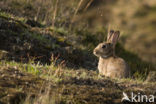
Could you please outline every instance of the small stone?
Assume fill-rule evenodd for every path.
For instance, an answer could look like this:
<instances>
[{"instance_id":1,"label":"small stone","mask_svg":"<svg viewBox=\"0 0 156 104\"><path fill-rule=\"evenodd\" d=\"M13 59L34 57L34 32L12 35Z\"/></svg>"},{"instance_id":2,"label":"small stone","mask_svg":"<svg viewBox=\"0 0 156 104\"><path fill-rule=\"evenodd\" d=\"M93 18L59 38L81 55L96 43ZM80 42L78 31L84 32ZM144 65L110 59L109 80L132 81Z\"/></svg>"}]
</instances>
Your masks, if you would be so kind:
<instances>
[{"instance_id":1,"label":"small stone","mask_svg":"<svg viewBox=\"0 0 156 104\"><path fill-rule=\"evenodd\" d=\"M12 67L15 69L17 69L17 66ZM15 73L17 72L16 70Z\"/></svg>"},{"instance_id":2,"label":"small stone","mask_svg":"<svg viewBox=\"0 0 156 104\"><path fill-rule=\"evenodd\" d=\"M13 75L14 79L16 76L14 73Z\"/></svg>"},{"instance_id":3,"label":"small stone","mask_svg":"<svg viewBox=\"0 0 156 104\"><path fill-rule=\"evenodd\" d=\"M22 77L20 76L16 77L19 79Z\"/></svg>"},{"instance_id":4,"label":"small stone","mask_svg":"<svg viewBox=\"0 0 156 104\"><path fill-rule=\"evenodd\" d=\"M28 83L30 82L25 82L26 85L30 84Z\"/></svg>"}]
</instances>

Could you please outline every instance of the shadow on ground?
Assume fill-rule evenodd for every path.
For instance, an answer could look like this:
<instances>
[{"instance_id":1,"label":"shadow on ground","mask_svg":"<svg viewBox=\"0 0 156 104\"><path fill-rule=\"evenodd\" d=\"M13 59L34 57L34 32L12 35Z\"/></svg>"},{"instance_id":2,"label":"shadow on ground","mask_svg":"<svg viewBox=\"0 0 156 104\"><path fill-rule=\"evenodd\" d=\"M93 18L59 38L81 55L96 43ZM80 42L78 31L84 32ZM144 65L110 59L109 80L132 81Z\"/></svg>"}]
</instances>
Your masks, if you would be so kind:
<instances>
[{"instance_id":1,"label":"shadow on ground","mask_svg":"<svg viewBox=\"0 0 156 104\"><path fill-rule=\"evenodd\" d=\"M27 63L28 62L33 61L37 63L46 64L50 64L52 55L55 57L60 56L57 60L56 64L60 64L64 59L66 64L67 68L72 68L77 69L82 68L90 70L96 70L98 61L96 57L93 54L86 50L77 49L74 45L68 42L68 40L63 40L63 38L57 37L62 35L62 34L58 32L54 32L45 28L37 27L38 25L32 27L30 26L34 23L33 22L32 20L31 23L29 19L29 24L25 24L25 23L12 18L1 16L0 17L0 33L1 31L0 38L0 59L13 60L19 62ZM143 61L136 55L130 52L129 52L122 47L122 45L118 44L116 53L127 61L132 70L132 74L136 73L137 72L143 74L144 74L143 77L147 76L148 72L148 71L156 69L154 67L154 66L148 63ZM140 77L137 73L134 77Z\"/></svg>"},{"instance_id":2,"label":"shadow on ground","mask_svg":"<svg viewBox=\"0 0 156 104\"><path fill-rule=\"evenodd\" d=\"M92 60L94 60L93 56L90 57L89 55L82 50L76 49L72 49L75 47L70 44L69 44L64 41L58 41L60 40L56 37L53 37L53 34L56 34L51 32L46 33L46 32L47 31L42 28L33 28L30 26L19 21L13 20L15 19L3 17L1 15L0 20L0 33L1 31L0 38L0 45L1 55L1 59L12 60L19 62L27 63L28 62L31 60L32 61L39 62L42 64L50 64L51 57L53 54L55 58L56 57L59 55L58 63L59 63L64 60L65 60L67 67L74 68L80 68L78 67L89 69L95 69L96 66L92 63ZM85 65L87 64L86 60L88 60L89 65Z\"/></svg>"}]
</instances>

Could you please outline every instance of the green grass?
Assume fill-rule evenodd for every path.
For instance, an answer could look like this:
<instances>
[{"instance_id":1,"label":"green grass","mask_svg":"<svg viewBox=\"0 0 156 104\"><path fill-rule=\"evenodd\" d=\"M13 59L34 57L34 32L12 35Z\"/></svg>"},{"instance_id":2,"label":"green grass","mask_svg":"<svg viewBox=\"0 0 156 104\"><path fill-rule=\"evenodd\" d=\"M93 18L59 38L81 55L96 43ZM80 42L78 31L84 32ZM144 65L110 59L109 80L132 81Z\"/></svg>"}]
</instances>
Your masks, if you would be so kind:
<instances>
[{"instance_id":1,"label":"green grass","mask_svg":"<svg viewBox=\"0 0 156 104\"><path fill-rule=\"evenodd\" d=\"M106 39L107 31L107 25L103 28L97 28L98 26L89 27L84 24L70 24L70 20L72 17L73 8L74 7L70 6L66 9L70 9L68 12L69 16L63 17L62 10L65 8L61 7L58 11L58 15L56 17L55 26L53 27L46 25L39 27L34 28L26 24L27 17L34 18L36 15L38 7L39 6L35 4L39 1L34 1L26 4L26 0L23 0L19 2L17 0L13 0L13 2L8 1L8 5L11 7L13 14L8 13L0 10L0 18L6 20L9 25L15 24L15 26L19 31L5 27L3 30L6 35L11 38L13 36L16 41L20 38L20 46L17 42L12 45L18 45L21 49L23 42L28 43L34 45L34 49L29 52L32 53L37 50L38 55L47 55L51 52L61 53L62 57L58 60L51 59L47 56L43 58L46 58L50 60L42 63L40 60L36 60L38 56L26 56L28 61L24 63L19 61L7 60L0 60L0 68L2 72L8 69L11 71L15 70L19 70L29 78L23 80L19 80L16 75L14 81L12 74L6 76L13 79L11 81L6 79L6 83L2 81L0 84L4 83L4 85L12 84L16 85L15 88L6 88L0 86L0 97L8 94L10 89L13 90L13 93L18 92L23 92L30 96L27 96L26 100L22 101L26 104L42 102L43 104L60 103L64 104L69 103L75 103L79 104L84 103L96 103L101 101L107 101L101 103L107 103L112 100L114 96L120 100L122 91L130 91L134 90L139 91L141 90L146 91L146 87L150 89L148 93L152 92L154 82L149 82L147 86L144 83L149 71L155 70L154 65L148 62L144 61L136 54L125 49L122 44L126 43L126 39L128 39L131 34L126 34L122 35L120 43L117 44L116 51L117 55L125 59L130 67L132 73L132 77L127 79L116 79L106 78L102 76L99 76L97 68L94 66L90 66L98 60L92 53L93 49L101 42L102 42ZM132 18L139 19L143 17L148 17L149 20L153 20L154 14L156 7L154 6L149 8L145 7L140 8L133 14ZM52 7L50 10L44 3L41 5L41 10L39 14L39 18L37 22L43 22L44 19L49 25L52 21L53 11ZM73 66L71 67L65 66L60 63L63 60L68 63L72 62ZM15 82L21 83L26 81L30 85L19 85ZM155 25L154 24L147 27L153 31ZM19 12L25 18L12 15L14 14L19 15ZM35 97L31 99L31 92L33 93ZM46 20L45 17L48 8L48 15ZM6 73L0 77L2 78L7 74ZM149 22L150 25L154 22ZM92 67L93 70L88 70ZM123 19L125 15L123 12ZM43 51L44 54L39 53ZM132 87L135 85L136 89ZM18 53L14 55L19 55ZM64 2L62 1L60 4ZM76 4L73 5L77 6Z\"/></svg>"},{"instance_id":2,"label":"green grass","mask_svg":"<svg viewBox=\"0 0 156 104\"><path fill-rule=\"evenodd\" d=\"M26 21L26 19L22 17L14 16L13 14L7 13L3 11L0 10L0 17L2 17L6 19L12 19L22 22L20 23L25 23Z\"/></svg>"},{"instance_id":3,"label":"green grass","mask_svg":"<svg viewBox=\"0 0 156 104\"><path fill-rule=\"evenodd\" d=\"M97 31L93 32L93 33L89 31L84 29L82 30L75 29L73 30L67 30L64 28L55 28L57 27L51 28L39 28L33 31L26 28L24 28L21 26L18 27L24 30L20 34L15 31L7 30L11 35L15 35L16 37L20 37L21 40L23 36L26 36L30 38L31 39L36 40L40 43L37 44L44 45L48 50L59 48L60 48L61 50L62 46L56 43L58 42L65 45L66 44L67 46L71 46L78 49L79 51L76 55L71 53L71 56L66 56L68 61L68 59L72 61L71 59L75 60L80 61L76 59L73 59L74 57L77 58L77 57L89 54L91 57L95 59L95 58L92 54L93 49L97 46L96 45L103 41L105 38L107 33L106 29L97 29ZM132 76L133 78L145 80L146 76L147 76L149 71L155 69L153 65L144 61L143 61L135 54L124 49L124 48L121 44L117 44L116 52L118 55L119 56L126 60L130 67L132 71ZM30 64L29 63L26 67L29 72L31 71L36 74L37 74L41 73L41 70L36 69L36 67ZM49 39L49 38L46 38L46 35L42 34L42 31L49 31L50 35L48 36L52 35L52 39L53 37L57 40L56 41L55 43L50 40ZM70 42L70 40L65 37L74 34L75 34L75 39L72 40L75 41L74 44ZM13 17L11 15L4 12L0 12L0 15L7 18L11 18ZM12 19L14 19L16 21L23 21L19 18L16 17ZM81 37L81 40L77 41L78 36L79 37Z\"/></svg>"},{"instance_id":4,"label":"green grass","mask_svg":"<svg viewBox=\"0 0 156 104\"><path fill-rule=\"evenodd\" d=\"M104 98L109 100L112 101L117 98L119 99L121 98L120 94L122 94L123 89L122 87L127 85L130 86L130 85L134 86L134 85L139 88L144 89L148 88L148 91L145 92L151 94L150 85L151 87L156 83L150 83L144 84L144 81L141 79L135 79L135 80L131 78L125 79L112 79L99 76L97 71L88 71L85 69L78 69L80 70L71 69L64 67L59 64L57 67L55 64L56 60L52 60L50 65L35 64L32 59L30 62L26 64L20 63L14 62L16 61L0 61L0 66L3 70L3 68L7 69L7 68L11 70L16 69L20 70L23 73L28 73L34 75L33 79L40 78L44 79L42 80L44 81L38 81L42 83L38 85L37 85L40 89L36 91L37 90L31 89L30 92L25 93L28 95L25 100L20 100L25 104L33 104L37 102L42 102L48 104L60 102L64 104L69 103L67 102L78 103L90 102L95 102L97 103L96 99ZM27 90L24 86L17 86L14 90L14 92L22 92L26 90ZM141 91L136 88L131 89L130 87L127 87L123 90L127 92L132 91L134 92ZM35 97L31 97L32 95L32 90L34 95L35 93ZM92 99L86 101L86 99L90 98L91 97ZM32 78L28 76L29 80ZM118 89L118 85L119 83L120 87ZM112 97L109 96L111 95Z\"/></svg>"}]
</instances>

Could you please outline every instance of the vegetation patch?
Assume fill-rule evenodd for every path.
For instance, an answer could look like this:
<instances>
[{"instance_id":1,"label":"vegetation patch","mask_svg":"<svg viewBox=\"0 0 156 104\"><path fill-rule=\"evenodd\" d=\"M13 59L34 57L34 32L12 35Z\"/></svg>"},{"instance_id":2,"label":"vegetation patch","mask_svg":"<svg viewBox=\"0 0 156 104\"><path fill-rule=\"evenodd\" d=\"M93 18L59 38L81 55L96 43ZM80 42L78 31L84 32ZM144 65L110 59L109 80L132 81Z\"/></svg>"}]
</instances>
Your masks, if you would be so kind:
<instances>
[{"instance_id":1,"label":"vegetation patch","mask_svg":"<svg viewBox=\"0 0 156 104\"><path fill-rule=\"evenodd\" d=\"M112 1L99 0L95 1L89 0L86 1L82 0L71 1L61 0L39 0L35 1L31 0L0 0L0 104L9 104L7 103L16 104L101 104L103 103L120 104L123 96L123 91L129 95L131 92L156 96L155 81L155 64L152 64L155 56L155 51L151 50L155 43L154 32L155 22L154 18L155 14L155 5L143 5L142 3L136 4L142 7L133 11L133 7L131 12L125 12L123 11L130 7L122 1ZM93 50L99 43L105 41L109 27L105 24L109 22L111 23L117 20L117 24L123 25L123 29L127 28L128 32L126 33L122 33L121 39L116 48L116 54L124 59L130 67L131 71L131 77L127 79L113 79L102 76L99 75L97 69L98 59L93 54ZM149 58L153 55L152 60L147 62L143 59L146 57L140 57L141 54L135 53L131 50L136 49L141 50L147 48L150 53ZM127 48L126 44L130 44L131 48ZM147 50L145 50L144 56L147 56ZM132 20L130 25L128 21L128 19ZM105 3L104 8L100 3ZM117 16L118 12L121 12L121 15ZM137 35L132 31L138 31ZM113 5L115 11L111 9ZM111 15L114 11L115 16ZM149 26L143 26L147 23ZM116 20L112 20L114 16ZM144 21L145 17L147 21ZM150 33L150 36L146 35Z\"/></svg>"}]
</instances>

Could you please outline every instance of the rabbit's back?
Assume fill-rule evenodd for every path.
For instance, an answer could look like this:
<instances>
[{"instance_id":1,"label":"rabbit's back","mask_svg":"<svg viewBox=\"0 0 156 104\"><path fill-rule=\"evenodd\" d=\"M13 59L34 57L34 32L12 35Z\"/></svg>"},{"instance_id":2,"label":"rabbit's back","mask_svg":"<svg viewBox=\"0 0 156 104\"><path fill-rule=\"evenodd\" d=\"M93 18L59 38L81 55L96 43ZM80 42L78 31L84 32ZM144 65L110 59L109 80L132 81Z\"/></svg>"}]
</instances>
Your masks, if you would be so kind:
<instances>
[{"instance_id":1,"label":"rabbit's back","mask_svg":"<svg viewBox=\"0 0 156 104\"><path fill-rule=\"evenodd\" d=\"M128 66L125 61L121 58L117 57L116 58L112 57L110 57L106 59L100 57L98 65L99 73L105 76L115 78L122 78L129 77L130 71Z\"/></svg>"}]
</instances>

